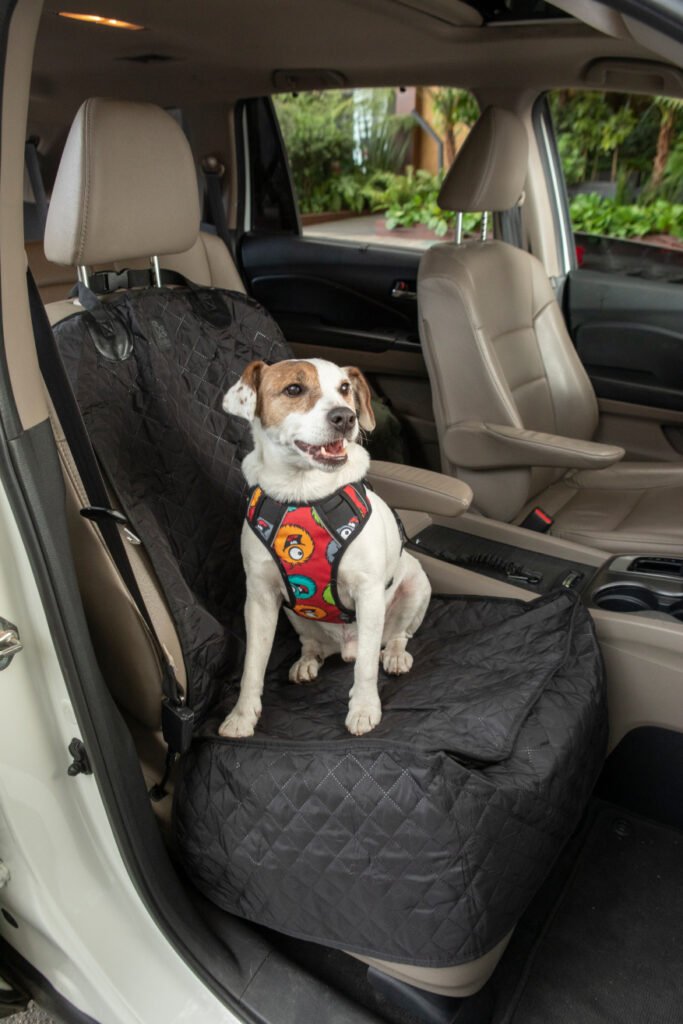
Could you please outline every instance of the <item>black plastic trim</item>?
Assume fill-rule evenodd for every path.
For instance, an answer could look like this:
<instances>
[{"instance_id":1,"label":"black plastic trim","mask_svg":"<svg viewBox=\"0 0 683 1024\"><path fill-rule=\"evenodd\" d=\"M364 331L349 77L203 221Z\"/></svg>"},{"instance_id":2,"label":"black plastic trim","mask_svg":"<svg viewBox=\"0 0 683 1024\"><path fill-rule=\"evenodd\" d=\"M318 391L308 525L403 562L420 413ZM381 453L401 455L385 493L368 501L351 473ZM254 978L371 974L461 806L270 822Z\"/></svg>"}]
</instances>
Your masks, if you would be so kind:
<instances>
[{"instance_id":1,"label":"black plastic trim","mask_svg":"<svg viewBox=\"0 0 683 1024\"><path fill-rule=\"evenodd\" d=\"M588 364L586 368L597 397L617 401L641 405L663 410L683 412L683 391L678 391L660 386L639 383L623 379L616 373L612 376L607 372L597 370Z\"/></svg>"},{"instance_id":2,"label":"black plastic trim","mask_svg":"<svg viewBox=\"0 0 683 1024\"><path fill-rule=\"evenodd\" d=\"M608 757L596 788L597 796L664 824L683 829L683 806L680 783L683 772L683 735L672 730L654 726L641 726L627 733Z\"/></svg>"}]
</instances>

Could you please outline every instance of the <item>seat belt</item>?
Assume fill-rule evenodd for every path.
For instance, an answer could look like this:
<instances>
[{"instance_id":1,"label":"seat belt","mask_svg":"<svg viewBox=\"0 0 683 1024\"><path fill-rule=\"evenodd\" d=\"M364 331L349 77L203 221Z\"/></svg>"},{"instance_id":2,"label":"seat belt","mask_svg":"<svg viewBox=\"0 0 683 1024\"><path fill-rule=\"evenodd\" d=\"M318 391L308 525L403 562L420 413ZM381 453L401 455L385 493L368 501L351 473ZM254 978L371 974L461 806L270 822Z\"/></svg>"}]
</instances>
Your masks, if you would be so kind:
<instances>
[{"instance_id":1,"label":"seat belt","mask_svg":"<svg viewBox=\"0 0 683 1024\"><path fill-rule=\"evenodd\" d=\"M41 234L44 232L48 208L48 201L43 181L39 163L36 140L32 138L25 143L25 165L36 207Z\"/></svg>"},{"instance_id":2,"label":"seat belt","mask_svg":"<svg viewBox=\"0 0 683 1024\"><path fill-rule=\"evenodd\" d=\"M218 236L222 239L235 262L234 239L229 228L222 196L221 181L225 173L225 167L215 156L209 155L202 159L201 165L206 187L206 194L212 223Z\"/></svg>"},{"instance_id":3,"label":"seat belt","mask_svg":"<svg viewBox=\"0 0 683 1024\"><path fill-rule=\"evenodd\" d=\"M166 767L162 780L150 790L151 799L158 800L166 794L165 785L176 756L188 750L192 736L194 713L186 704L173 668L157 636L126 552L119 528L128 524L124 514L112 509L104 481L75 397L61 359L50 324L33 276L28 269L27 280L31 316L39 366L90 504L80 514L96 523L120 575L148 629L161 665L163 698L161 716L163 736L168 748Z\"/></svg>"}]
</instances>

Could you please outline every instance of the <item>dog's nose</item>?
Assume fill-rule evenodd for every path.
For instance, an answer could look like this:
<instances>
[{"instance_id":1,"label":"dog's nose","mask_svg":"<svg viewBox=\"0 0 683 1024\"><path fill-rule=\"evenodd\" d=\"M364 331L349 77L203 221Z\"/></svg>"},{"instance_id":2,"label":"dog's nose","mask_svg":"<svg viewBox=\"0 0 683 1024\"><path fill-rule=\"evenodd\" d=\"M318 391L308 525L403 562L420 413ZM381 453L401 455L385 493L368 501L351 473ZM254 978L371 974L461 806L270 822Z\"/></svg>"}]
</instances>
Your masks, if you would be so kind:
<instances>
[{"instance_id":1,"label":"dog's nose","mask_svg":"<svg viewBox=\"0 0 683 1024\"><path fill-rule=\"evenodd\" d=\"M335 407L328 412L327 418L329 423L338 431L342 434L348 433L352 428L356 421L356 416L354 412L347 407Z\"/></svg>"}]
</instances>

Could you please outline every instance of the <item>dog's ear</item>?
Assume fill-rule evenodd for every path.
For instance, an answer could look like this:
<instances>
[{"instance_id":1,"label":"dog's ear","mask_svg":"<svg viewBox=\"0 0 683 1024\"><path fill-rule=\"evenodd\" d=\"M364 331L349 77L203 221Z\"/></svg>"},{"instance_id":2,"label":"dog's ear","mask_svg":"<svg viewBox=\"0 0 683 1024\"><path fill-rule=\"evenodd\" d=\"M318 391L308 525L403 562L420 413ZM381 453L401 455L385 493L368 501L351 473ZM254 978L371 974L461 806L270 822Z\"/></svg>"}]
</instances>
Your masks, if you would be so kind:
<instances>
[{"instance_id":1,"label":"dog's ear","mask_svg":"<svg viewBox=\"0 0 683 1024\"><path fill-rule=\"evenodd\" d=\"M258 413L258 393L263 373L267 366L262 360L256 360L247 365L238 381L228 391L224 397L222 407L225 412L245 419L251 422Z\"/></svg>"},{"instance_id":2,"label":"dog's ear","mask_svg":"<svg viewBox=\"0 0 683 1024\"><path fill-rule=\"evenodd\" d=\"M369 386L362 372L357 367L345 367L344 370L352 385L356 410L360 427L369 432L375 428L376 422L371 403L371 394Z\"/></svg>"}]
</instances>

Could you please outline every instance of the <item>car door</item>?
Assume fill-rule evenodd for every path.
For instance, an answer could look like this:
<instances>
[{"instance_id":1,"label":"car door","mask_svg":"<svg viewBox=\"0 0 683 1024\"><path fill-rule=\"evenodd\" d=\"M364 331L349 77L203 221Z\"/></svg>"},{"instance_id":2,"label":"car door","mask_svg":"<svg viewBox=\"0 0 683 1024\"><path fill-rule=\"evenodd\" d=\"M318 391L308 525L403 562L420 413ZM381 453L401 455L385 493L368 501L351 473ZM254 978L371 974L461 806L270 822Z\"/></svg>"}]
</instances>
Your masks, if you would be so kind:
<instances>
[{"instance_id":1,"label":"car door","mask_svg":"<svg viewBox=\"0 0 683 1024\"><path fill-rule=\"evenodd\" d=\"M298 356L329 358L339 363L356 365L366 374L376 394L401 422L403 451L395 455L415 464L439 469L439 458L429 382L419 343L416 292L418 266L425 243L408 244L387 228L382 212L354 218L353 211L326 211L320 216L301 216L274 104L268 99L245 100L237 110L238 135L243 141L240 157L242 208L238 213L244 227L238 256L250 291L275 317Z\"/></svg>"},{"instance_id":2,"label":"car door","mask_svg":"<svg viewBox=\"0 0 683 1024\"><path fill-rule=\"evenodd\" d=\"M628 459L677 462L683 459L683 158L683 109L683 105L656 96L573 91L563 93L572 109L557 112L562 93L551 94L557 139L569 195L562 190L557 193L560 217L572 241L571 264L564 291L564 307L569 330L598 397L600 418L597 440L624 446ZM662 163L662 119L671 113L667 160ZM660 159L659 182L653 185L653 165ZM583 171L575 165L584 157Z\"/></svg>"}]
</instances>

